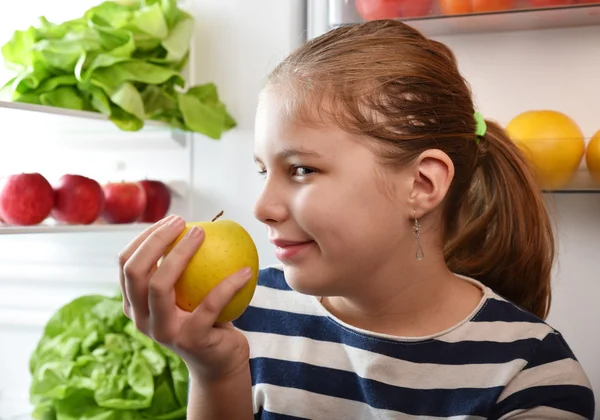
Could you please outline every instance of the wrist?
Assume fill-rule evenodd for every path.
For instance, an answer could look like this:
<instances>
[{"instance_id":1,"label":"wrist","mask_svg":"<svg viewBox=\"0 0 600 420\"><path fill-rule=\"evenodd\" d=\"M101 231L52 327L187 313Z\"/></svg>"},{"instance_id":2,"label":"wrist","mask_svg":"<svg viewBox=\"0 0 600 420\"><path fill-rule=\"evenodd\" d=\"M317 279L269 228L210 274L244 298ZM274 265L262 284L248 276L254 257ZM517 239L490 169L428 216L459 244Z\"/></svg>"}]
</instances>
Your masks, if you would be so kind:
<instances>
[{"instance_id":1,"label":"wrist","mask_svg":"<svg viewBox=\"0 0 600 420\"><path fill-rule=\"evenodd\" d=\"M252 383L249 366L244 369L233 371L226 375L216 376L208 376L202 371L191 371L190 394L188 405L188 419L220 419L253 420ZM236 400L232 405L232 398Z\"/></svg>"},{"instance_id":2,"label":"wrist","mask_svg":"<svg viewBox=\"0 0 600 420\"><path fill-rule=\"evenodd\" d=\"M228 384L235 384L245 380L250 377L250 368L248 363L245 363L237 367L218 373L213 372L201 367L192 367L188 366L188 370L192 381L201 384L213 386L228 386Z\"/></svg>"}]
</instances>

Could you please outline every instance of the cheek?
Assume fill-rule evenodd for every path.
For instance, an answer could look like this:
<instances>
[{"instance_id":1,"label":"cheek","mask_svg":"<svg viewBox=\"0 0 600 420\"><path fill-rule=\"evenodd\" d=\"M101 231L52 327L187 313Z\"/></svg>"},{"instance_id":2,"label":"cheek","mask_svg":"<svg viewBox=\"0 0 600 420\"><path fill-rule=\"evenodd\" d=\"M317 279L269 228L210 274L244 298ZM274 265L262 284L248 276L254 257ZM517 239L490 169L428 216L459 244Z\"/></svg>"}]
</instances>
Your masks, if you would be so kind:
<instances>
[{"instance_id":1,"label":"cheek","mask_svg":"<svg viewBox=\"0 0 600 420\"><path fill-rule=\"evenodd\" d=\"M313 185L308 185L301 188L295 196L292 208L293 216L302 229L306 230L310 235L315 235L331 222L330 221L335 218L340 205L338 198L334 197Z\"/></svg>"},{"instance_id":2,"label":"cheek","mask_svg":"<svg viewBox=\"0 0 600 420\"><path fill-rule=\"evenodd\" d=\"M344 248L351 246L361 253L363 247L372 246L373 242L385 240L387 236L399 237L403 236L401 231L405 228L402 215L407 213L396 205L378 189L369 183L357 181L346 188L341 188L339 183L327 188L323 185L309 185L299 191L295 198L294 205L294 217L301 228L323 245L328 245L335 248Z\"/></svg>"}]
</instances>

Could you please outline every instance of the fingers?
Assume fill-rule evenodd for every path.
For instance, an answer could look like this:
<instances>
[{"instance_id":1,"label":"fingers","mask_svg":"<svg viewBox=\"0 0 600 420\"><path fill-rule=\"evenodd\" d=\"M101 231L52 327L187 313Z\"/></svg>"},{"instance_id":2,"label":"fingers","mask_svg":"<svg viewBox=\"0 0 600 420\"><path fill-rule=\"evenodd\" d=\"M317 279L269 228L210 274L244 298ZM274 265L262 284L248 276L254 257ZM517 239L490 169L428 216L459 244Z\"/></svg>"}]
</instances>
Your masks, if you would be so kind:
<instances>
[{"instance_id":1,"label":"fingers","mask_svg":"<svg viewBox=\"0 0 600 420\"><path fill-rule=\"evenodd\" d=\"M158 261L164 254L166 249L177 237L185 227L185 221L180 217L176 216L160 226L149 235L133 253L124 266L125 282L125 286L133 313L133 319L139 329L143 332L147 333L147 323L149 314L148 301L148 284L152 276L152 272Z\"/></svg>"},{"instance_id":2,"label":"fingers","mask_svg":"<svg viewBox=\"0 0 600 420\"><path fill-rule=\"evenodd\" d=\"M190 259L198 249L205 237L204 231L197 227L192 227L171 251L156 270L149 283L148 298L148 305L150 316L150 324L154 340L161 342L167 342L173 335L175 326L174 322L178 312L176 305L175 291L174 288L175 284L185 269Z\"/></svg>"},{"instance_id":3,"label":"fingers","mask_svg":"<svg viewBox=\"0 0 600 420\"><path fill-rule=\"evenodd\" d=\"M234 296L248 281L252 276L252 271L248 266L223 280L210 291L202 302L194 311L193 315L195 319L195 324L194 329L203 330L207 331L217 323L217 319L219 315L224 308L231 300Z\"/></svg>"},{"instance_id":4,"label":"fingers","mask_svg":"<svg viewBox=\"0 0 600 420\"><path fill-rule=\"evenodd\" d=\"M125 285L124 267L127 262L135 251L147 237L161 226L171 220L175 215L171 215L162 219L144 230L127 245L118 255L119 267L119 276L120 286L123 297L123 309L125 314L130 318L132 317L131 310L131 306Z\"/></svg>"}]
</instances>

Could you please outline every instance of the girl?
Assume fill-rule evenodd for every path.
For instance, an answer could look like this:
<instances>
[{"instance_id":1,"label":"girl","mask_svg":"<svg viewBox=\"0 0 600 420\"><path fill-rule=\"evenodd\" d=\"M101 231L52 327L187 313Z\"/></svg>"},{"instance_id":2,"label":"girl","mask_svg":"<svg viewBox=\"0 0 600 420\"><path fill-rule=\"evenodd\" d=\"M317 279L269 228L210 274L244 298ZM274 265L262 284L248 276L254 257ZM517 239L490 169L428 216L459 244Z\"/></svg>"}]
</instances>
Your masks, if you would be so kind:
<instances>
[{"instance_id":1,"label":"girl","mask_svg":"<svg viewBox=\"0 0 600 420\"><path fill-rule=\"evenodd\" d=\"M337 29L303 45L275 69L261 95L256 116L255 160L265 179L263 191L255 206L255 215L265 226L283 267L262 270L252 304L233 325L214 325L218 313L252 274L244 270L224 280L191 315L175 306L173 285L204 237L201 231L193 228L158 268L157 261L182 230L185 222L174 215L149 228L126 247L120 257L125 312L141 331L180 354L191 372L188 418L213 420L288 419L594 419L594 399L588 379L560 333L544 322L550 306L550 275L555 251L550 219L524 158L498 125L485 120L476 112L468 86L458 71L456 60L449 48L396 21L376 21Z\"/></svg>"}]
</instances>

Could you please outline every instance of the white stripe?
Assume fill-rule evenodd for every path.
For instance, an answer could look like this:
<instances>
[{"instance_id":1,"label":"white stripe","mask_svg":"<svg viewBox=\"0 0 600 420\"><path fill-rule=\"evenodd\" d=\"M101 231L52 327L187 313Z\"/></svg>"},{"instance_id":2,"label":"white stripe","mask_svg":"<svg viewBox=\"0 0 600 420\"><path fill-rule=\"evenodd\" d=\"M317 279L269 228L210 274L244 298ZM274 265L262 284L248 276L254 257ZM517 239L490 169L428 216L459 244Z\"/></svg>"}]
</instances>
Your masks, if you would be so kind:
<instances>
[{"instance_id":1,"label":"white stripe","mask_svg":"<svg viewBox=\"0 0 600 420\"><path fill-rule=\"evenodd\" d=\"M294 291L276 289L264 286L257 286L251 305L258 308L283 311L300 314L323 316L323 313L319 311L318 304L315 297L300 294Z\"/></svg>"},{"instance_id":2,"label":"white stripe","mask_svg":"<svg viewBox=\"0 0 600 420\"><path fill-rule=\"evenodd\" d=\"M502 302L510 303L510 302L501 296L497 294L491 289L487 287L483 286L486 288L487 294L488 297ZM516 308L520 310L520 308L516 307Z\"/></svg>"},{"instance_id":3,"label":"white stripe","mask_svg":"<svg viewBox=\"0 0 600 420\"><path fill-rule=\"evenodd\" d=\"M395 411L374 408L365 403L318 394L298 389L282 387L266 384L258 384L253 387L254 399L254 412L256 413L261 406L267 411L274 413L310 419L338 419L351 420L355 419L386 420L398 419L407 420L413 419L426 420L439 420L443 417L421 416L414 416ZM442 418L446 420L479 420L485 418L476 416L454 416Z\"/></svg>"},{"instance_id":4,"label":"white stripe","mask_svg":"<svg viewBox=\"0 0 600 420\"><path fill-rule=\"evenodd\" d=\"M588 420L586 418L574 413L549 407L536 407L529 410L517 410L509 413L501 417L499 420Z\"/></svg>"},{"instance_id":5,"label":"white stripe","mask_svg":"<svg viewBox=\"0 0 600 420\"><path fill-rule=\"evenodd\" d=\"M552 362L529 369L524 370L512 381L508 385L503 391L498 400L499 403L514 393L533 387L544 386L577 385L587 387L591 389L591 385L580 364L576 361L572 359L564 359L558 361Z\"/></svg>"},{"instance_id":6,"label":"white stripe","mask_svg":"<svg viewBox=\"0 0 600 420\"><path fill-rule=\"evenodd\" d=\"M465 341L488 341L506 343L512 342L523 339L534 338L541 340L551 332L552 328L545 323L525 322L512 322L494 321L492 322L471 322L449 332L436 338L438 340L450 343L455 343Z\"/></svg>"},{"instance_id":7,"label":"white stripe","mask_svg":"<svg viewBox=\"0 0 600 420\"><path fill-rule=\"evenodd\" d=\"M298 362L356 373L359 377L374 380L394 386L421 390L440 389L478 388L505 386L523 367L526 361L518 359L502 364L443 365L439 364L415 363L332 342L318 341L302 337L294 337L255 332L244 332L249 342L251 358L264 357L287 361Z\"/></svg>"}]
</instances>

